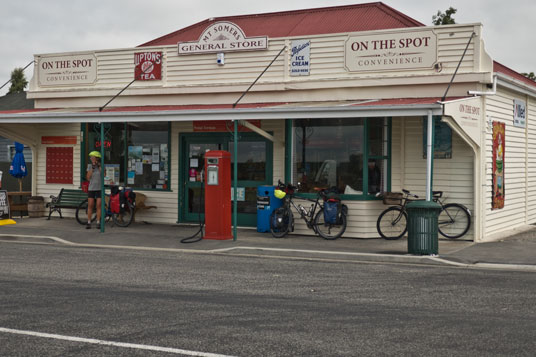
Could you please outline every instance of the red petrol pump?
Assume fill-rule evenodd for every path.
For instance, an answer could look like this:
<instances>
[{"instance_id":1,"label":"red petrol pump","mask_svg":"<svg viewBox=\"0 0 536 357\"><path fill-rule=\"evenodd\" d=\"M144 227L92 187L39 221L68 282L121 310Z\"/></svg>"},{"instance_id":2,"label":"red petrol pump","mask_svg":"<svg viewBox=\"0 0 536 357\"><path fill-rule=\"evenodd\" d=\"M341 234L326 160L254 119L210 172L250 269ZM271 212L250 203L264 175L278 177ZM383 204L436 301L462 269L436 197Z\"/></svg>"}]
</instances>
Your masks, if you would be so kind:
<instances>
[{"instance_id":1,"label":"red petrol pump","mask_svg":"<svg viewBox=\"0 0 536 357\"><path fill-rule=\"evenodd\" d=\"M225 151L209 151L205 153L205 234L204 239L217 239L221 240L233 238L232 232L231 213L232 208L231 195L231 157L229 152Z\"/></svg>"}]
</instances>

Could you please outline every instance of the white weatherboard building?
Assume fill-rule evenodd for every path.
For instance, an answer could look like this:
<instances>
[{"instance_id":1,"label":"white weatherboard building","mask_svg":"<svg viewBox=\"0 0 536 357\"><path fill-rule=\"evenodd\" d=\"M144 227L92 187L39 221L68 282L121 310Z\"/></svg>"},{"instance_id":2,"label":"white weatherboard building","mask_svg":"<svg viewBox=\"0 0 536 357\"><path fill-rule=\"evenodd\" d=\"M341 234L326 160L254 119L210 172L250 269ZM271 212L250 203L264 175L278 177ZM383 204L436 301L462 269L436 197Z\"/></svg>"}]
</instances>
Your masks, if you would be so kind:
<instances>
[{"instance_id":1,"label":"white weatherboard building","mask_svg":"<svg viewBox=\"0 0 536 357\"><path fill-rule=\"evenodd\" d=\"M349 222L345 237L367 238L378 237L375 220L385 207L372 188L368 163L374 160L381 173L380 191L399 191L404 188L424 197L426 184L426 122L431 117L435 122L432 188L443 191L447 202L463 203L473 213L470 231L463 239L486 241L536 222L532 193L536 190L536 83L492 60L485 50L482 24L426 26L382 3L209 19L134 48L37 55L28 97L35 100L35 110L0 112L0 135L28 145L33 151L32 194L48 197L63 188L80 188L89 152L105 145L106 183L127 185L144 194L156 210L141 211L138 219L156 223L197 222L198 216L204 151L217 149L232 151L233 121L239 120L238 181L239 192L238 217L239 226L256 226L256 187L284 181L302 184L302 195L312 194L316 186L336 186L349 208ZM296 233L307 234L311 232L297 220ZM105 141L100 143L100 125L105 127ZM266 71L243 97L246 90L268 66Z\"/></svg>"}]
</instances>

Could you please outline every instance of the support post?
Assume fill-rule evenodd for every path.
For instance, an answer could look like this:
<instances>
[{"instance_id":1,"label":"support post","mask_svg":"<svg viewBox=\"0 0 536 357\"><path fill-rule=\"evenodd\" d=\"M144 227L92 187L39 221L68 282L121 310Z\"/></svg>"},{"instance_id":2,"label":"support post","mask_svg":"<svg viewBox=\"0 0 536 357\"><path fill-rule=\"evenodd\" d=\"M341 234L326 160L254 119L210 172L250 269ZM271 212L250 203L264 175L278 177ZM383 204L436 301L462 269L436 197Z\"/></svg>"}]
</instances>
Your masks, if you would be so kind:
<instances>
[{"instance_id":1,"label":"support post","mask_svg":"<svg viewBox=\"0 0 536 357\"><path fill-rule=\"evenodd\" d=\"M104 229L105 221L105 201L104 178L104 123L100 122L100 127L101 159L101 168L100 172L101 180L101 207L100 228L100 232L104 234L105 228Z\"/></svg>"},{"instance_id":2,"label":"support post","mask_svg":"<svg viewBox=\"0 0 536 357\"><path fill-rule=\"evenodd\" d=\"M434 143L433 142L435 125L434 124L434 120L431 109L429 110L427 120L427 157L426 180L426 201L431 201L432 193L432 187L433 165L433 147Z\"/></svg>"},{"instance_id":3,"label":"support post","mask_svg":"<svg viewBox=\"0 0 536 357\"><path fill-rule=\"evenodd\" d=\"M237 241L237 184L238 168L237 170L238 164L237 156L238 150L238 121L234 119L234 146L233 163L234 161L233 170L234 179L233 182L233 203L234 201L233 210L233 241Z\"/></svg>"}]
</instances>

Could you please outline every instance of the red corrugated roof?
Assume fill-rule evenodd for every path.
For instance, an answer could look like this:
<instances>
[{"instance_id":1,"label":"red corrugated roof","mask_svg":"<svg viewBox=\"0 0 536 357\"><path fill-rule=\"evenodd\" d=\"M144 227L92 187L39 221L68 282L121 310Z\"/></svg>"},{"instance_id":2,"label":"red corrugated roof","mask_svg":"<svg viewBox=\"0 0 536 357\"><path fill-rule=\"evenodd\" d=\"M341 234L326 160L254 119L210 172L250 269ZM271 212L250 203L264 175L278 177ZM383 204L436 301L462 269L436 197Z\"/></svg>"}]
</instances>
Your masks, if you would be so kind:
<instances>
[{"instance_id":1,"label":"red corrugated roof","mask_svg":"<svg viewBox=\"0 0 536 357\"><path fill-rule=\"evenodd\" d=\"M232 22L239 26L248 37L259 36L267 36L271 38L350 32L426 26L420 22L380 2L351 5L259 14L222 17L208 19L143 44L139 46L175 45L179 42L197 40L203 31L212 23L222 21Z\"/></svg>"},{"instance_id":2,"label":"red corrugated roof","mask_svg":"<svg viewBox=\"0 0 536 357\"><path fill-rule=\"evenodd\" d=\"M509 68L495 61L493 63L493 71L496 72L502 73L522 82L526 84L536 88L536 81L534 81Z\"/></svg>"}]
</instances>

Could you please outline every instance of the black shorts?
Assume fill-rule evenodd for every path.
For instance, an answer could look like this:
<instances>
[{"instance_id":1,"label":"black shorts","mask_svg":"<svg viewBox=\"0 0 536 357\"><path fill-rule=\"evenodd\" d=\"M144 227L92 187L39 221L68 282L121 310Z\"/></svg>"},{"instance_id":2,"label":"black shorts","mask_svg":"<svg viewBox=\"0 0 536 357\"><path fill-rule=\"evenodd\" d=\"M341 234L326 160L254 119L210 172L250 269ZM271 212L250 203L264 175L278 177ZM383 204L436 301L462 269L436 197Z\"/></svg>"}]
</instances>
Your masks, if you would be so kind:
<instances>
[{"instance_id":1,"label":"black shorts","mask_svg":"<svg viewBox=\"0 0 536 357\"><path fill-rule=\"evenodd\" d=\"M92 190L88 191L88 198L98 199L101 198L101 192L100 190L96 191L90 191Z\"/></svg>"}]
</instances>

